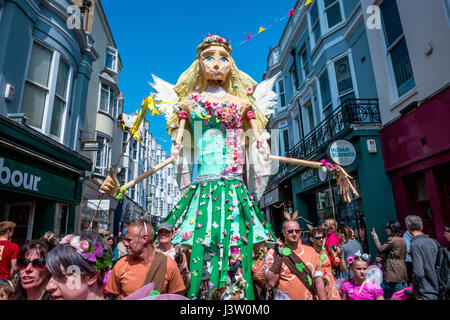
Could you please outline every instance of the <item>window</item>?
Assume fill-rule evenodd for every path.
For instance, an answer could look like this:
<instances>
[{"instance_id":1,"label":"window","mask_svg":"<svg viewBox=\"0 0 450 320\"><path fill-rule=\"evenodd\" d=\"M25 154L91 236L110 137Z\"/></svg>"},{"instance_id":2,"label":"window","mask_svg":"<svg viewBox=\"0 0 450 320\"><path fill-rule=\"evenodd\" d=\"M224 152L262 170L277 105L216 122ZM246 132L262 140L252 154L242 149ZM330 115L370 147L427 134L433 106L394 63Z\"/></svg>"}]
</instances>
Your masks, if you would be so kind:
<instances>
[{"instance_id":1,"label":"window","mask_svg":"<svg viewBox=\"0 0 450 320\"><path fill-rule=\"evenodd\" d=\"M443 4L446 15L448 22L450 28L450 0L443 0Z\"/></svg>"},{"instance_id":2,"label":"window","mask_svg":"<svg viewBox=\"0 0 450 320\"><path fill-rule=\"evenodd\" d=\"M117 49L107 46L106 50L105 67L115 72L117 72Z\"/></svg>"},{"instance_id":3,"label":"window","mask_svg":"<svg viewBox=\"0 0 450 320\"><path fill-rule=\"evenodd\" d=\"M49 135L56 140L61 142L63 137L68 107L69 95L71 83L72 69L69 64L64 61L60 53L56 51L52 51L38 43L34 41L27 76L25 83L21 111L26 114L29 119L27 123L45 134Z\"/></svg>"},{"instance_id":4,"label":"window","mask_svg":"<svg viewBox=\"0 0 450 320\"><path fill-rule=\"evenodd\" d=\"M303 74L303 78L306 79L309 74L309 63L307 58L307 54L306 45L304 45L300 52L302 66Z\"/></svg>"},{"instance_id":5,"label":"window","mask_svg":"<svg viewBox=\"0 0 450 320\"><path fill-rule=\"evenodd\" d=\"M310 16L311 29L311 33L313 37L313 43L317 43L320 38L321 34L321 32L319 14L317 1L315 1L312 6L309 14Z\"/></svg>"},{"instance_id":6,"label":"window","mask_svg":"<svg viewBox=\"0 0 450 320\"><path fill-rule=\"evenodd\" d=\"M279 49L277 48L273 50L270 57L269 61L269 65L272 66L274 64L278 63L279 59Z\"/></svg>"},{"instance_id":7,"label":"window","mask_svg":"<svg viewBox=\"0 0 450 320\"><path fill-rule=\"evenodd\" d=\"M291 75L291 79L293 88L293 94L295 95L296 92L298 87L298 78L296 66L296 65L295 61L292 66L290 71ZM295 55L294 58L295 60Z\"/></svg>"},{"instance_id":8,"label":"window","mask_svg":"<svg viewBox=\"0 0 450 320\"><path fill-rule=\"evenodd\" d=\"M415 83L408 51L399 14L397 5L395 0L384 0L380 6L384 30L384 34L387 51L389 56L396 85L396 94L400 97L415 87Z\"/></svg>"},{"instance_id":9,"label":"window","mask_svg":"<svg viewBox=\"0 0 450 320\"><path fill-rule=\"evenodd\" d=\"M132 145L132 158L133 160L137 160L138 150L138 142L134 139L133 138Z\"/></svg>"},{"instance_id":10,"label":"window","mask_svg":"<svg viewBox=\"0 0 450 320\"><path fill-rule=\"evenodd\" d=\"M326 12L328 27L330 29L337 24L342 21L342 19L340 7L340 1L338 0L324 0L325 14Z\"/></svg>"},{"instance_id":11,"label":"window","mask_svg":"<svg viewBox=\"0 0 450 320\"><path fill-rule=\"evenodd\" d=\"M328 71L326 68L325 71L320 77L319 80L321 97L322 101L322 110L324 111L329 107L331 106L331 97L329 80Z\"/></svg>"},{"instance_id":12,"label":"window","mask_svg":"<svg viewBox=\"0 0 450 320\"><path fill-rule=\"evenodd\" d=\"M340 102L341 104L345 102L345 100L350 99L354 99L355 97L352 80L351 73L348 56L346 56L335 62L335 66L336 78L339 96Z\"/></svg>"},{"instance_id":13,"label":"window","mask_svg":"<svg viewBox=\"0 0 450 320\"><path fill-rule=\"evenodd\" d=\"M286 102L284 86L284 79L280 79L277 84L278 88L277 87L278 97L278 104L280 108L284 108L286 106Z\"/></svg>"},{"instance_id":14,"label":"window","mask_svg":"<svg viewBox=\"0 0 450 320\"><path fill-rule=\"evenodd\" d=\"M310 104L305 107L306 108L308 117L309 131L312 131L314 128L315 127L314 118L312 106L312 104Z\"/></svg>"},{"instance_id":15,"label":"window","mask_svg":"<svg viewBox=\"0 0 450 320\"><path fill-rule=\"evenodd\" d=\"M114 119L117 115L118 98L114 98L114 93L113 89L109 86L101 82L100 99L99 106L99 110L110 115L111 115Z\"/></svg>"},{"instance_id":16,"label":"window","mask_svg":"<svg viewBox=\"0 0 450 320\"><path fill-rule=\"evenodd\" d=\"M283 131L283 135L284 147L285 155L288 151L289 153L290 148L289 143L289 134L287 129Z\"/></svg>"},{"instance_id":17,"label":"window","mask_svg":"<svg viewBox=\"0 0 450 320\"><path fill-rule=\"evenodd\" d=\"M104 176L108 175L108 171L111 163L111 141L108 139L104 137L98 136L96 141L100 142L101 147L100 148L96 153L96 160L95 165L94 172L103 176Z\"/></svg>"},{"instance_id":18,"label":"window","mask_svg":"<svg viewBox=\"0 0 450 320\"><path fill-rule=\"evenodd\" d=\"M124 150L124 155L129 155L129 143L128 139L130 138L130 132L128 131L123 131L122 134L122 150Z\"/></svg>"}]
</instances>

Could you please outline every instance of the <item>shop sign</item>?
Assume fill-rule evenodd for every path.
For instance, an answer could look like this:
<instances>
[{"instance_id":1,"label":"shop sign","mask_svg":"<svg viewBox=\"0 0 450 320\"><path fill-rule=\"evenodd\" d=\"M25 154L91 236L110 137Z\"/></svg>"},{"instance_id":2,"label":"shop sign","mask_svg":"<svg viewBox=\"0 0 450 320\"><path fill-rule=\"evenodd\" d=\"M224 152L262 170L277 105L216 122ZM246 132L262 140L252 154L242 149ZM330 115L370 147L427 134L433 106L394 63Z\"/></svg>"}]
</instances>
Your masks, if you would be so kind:
<instances>
[{"instance_id":1,"label":"shop sign","mask_svg":"<svg viewBox=\"0 0 450 320\"><path fill-rule=\"evenodd\" d=\"M318 177L315 173L315 169L311 168L302 173L300 177L301 184L301 188L304 190L318 183Z\"/></svg>"},{"instance_id":2,"label":"shop sign","mask_svg":"<svg viewBox=\"0 0 450 320\"><path fill-rule=\"evenodd\" d=\"M356 159L356 151L353 145L349 142L345 140L337 140L331 144L329 151L332 160L339 165L344 166L348 166L352 164Z\"/></svg>"},{"instance_id":3,"label":"shop sign","mask_svg":"<svg viewBox=\"0 0 450 320\"><path fill-rule=\"evenodd\" d=\"M44 196L72 202L74 199L76 186L75 181L52 173L48 171L39 169L29 165L9 159L5 157L0 157L0 188L32 194Z\"/></svg>"},{"instance_id":4,"label":"shop sign","mask_svg":"<svg viewBox=\"0 0 450 320\"><path fill-rule=\"evenodd\" d=\"M99 150L101 146L99 141L86 141L82 142L82 147L83 151L97 151Z\"/></svg>"}]
</instances>

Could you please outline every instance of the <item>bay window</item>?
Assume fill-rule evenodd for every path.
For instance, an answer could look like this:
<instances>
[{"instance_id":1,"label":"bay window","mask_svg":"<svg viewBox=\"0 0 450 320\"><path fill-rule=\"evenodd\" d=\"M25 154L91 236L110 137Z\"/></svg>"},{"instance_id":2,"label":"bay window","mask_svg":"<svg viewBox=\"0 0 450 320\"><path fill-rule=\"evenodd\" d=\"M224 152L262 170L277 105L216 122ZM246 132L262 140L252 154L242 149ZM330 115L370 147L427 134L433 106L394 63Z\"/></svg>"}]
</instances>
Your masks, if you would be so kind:
<instances>
[{"instance_id":1,"label":"bay window","mask_svg":"<svg viewBox=\"0 0 450 320\"><path fill-rule=\"evenodd\" d=\"M321 31L319 13L317 1L315 1L312 6L309 14L310 18L311 28L310 28L313 40L313 43L316 44L320 38L321 36Z\"/></svg>"},{"instance_id":2,"label":"bay window","mask_svg":"<svg viewBox=\"0 0 450 320\"><path fill-rule=\"evenodd\" d=\"M117 72L117 68L118 54L117 49L113 48L114 47L107 46L106 50L105 67L115 72Z\"/></svg>"},{"instance_id":3,"label":"bay window","mask_svg":"<svg viewBox=\"0 0 450 320\"><path fill-rule=\"evenodd\" d=\"M328 72L327 68L319 78L320 91L322 102L322 110L324 111L330 107L332 102L330 88Z\"/></svg>"},{"instance_id":4,"label":"bay window","mask_svg":"<svg viewBox=\"0 0 450 320\"><path fill-rule=\"evenodd\" d=\"M111 142L108 138L100 136L98 136L97 139L101 146L99 150L97 151L96 152L96 160L95 165L94 172L103 176L107 176L109 171L109 167L111 166Z\"/></svg>"},{"instance_id":5,"label":"bay window","mask_svg":"<svg viewBox=\"0 0 450 320\"><path fill-rule=\"evenodd\" d=\"M73 71L70 65L66 62L58 51L53 51L35 41L33 45L29 64L27 77L25 83L21 109L28 117L28 124L36 129L62 143L63 138L71 88Z\"/></svg>"},{"instance_id":6,"label":"bay window","mask_svg":"<svg viewBox=\"0 0 450 320\"><path fill-rule=\"evenodd\" d=\"M341 104L348 99L354 99L355 97L349 61L348 56L345 56L335 62L335 69L337 85L338 89L339 99Z\"/></svg>"},{"instance_id":7,"label":"bay window","mask_svg":"<svg viewBox=\"0 0 450 320\"><path fill-rule=\"evenodd\" d=\"M112 87L106 84L102 83L100 85L100 97L99 106L98 110L108 114L112 117L114 118L117 116L118 108L118 97L115 97L114 91Z\"/></svg>"},{"instance_id":8,"label":"bay window","mask_svg":"<svg viewBox=\"0 0 450 320\"><path fill-rule=\"evenodd\" d=\"M286 105L286 101L284 85L284 79L280 79L277 83L278 101L278 105L280 108L284 108Z\"/></svg>"},{"instance_id":9,"label":"bay window","mask_svg":"<svg viewBox=\"0 0 450 320\"><path fill-rule=\"evenodd\" d=\"M302 68L303 72L303 78L306 79L309 74L309 63L307 57L306 43L301 50L300 52Z\"/></svg>"},{"instance_id":10,"label":"bay window","mask_svg":"<svg viewBox=\"0 0 450 320\"><path fill-rule=\"evenodd\" d=\"M328 29L330 29L342 21L342 17L341 13L340 2L339 0L324 0L325 13L327 18L326 20L328 24Z\"/></svg>"}]
</instances>

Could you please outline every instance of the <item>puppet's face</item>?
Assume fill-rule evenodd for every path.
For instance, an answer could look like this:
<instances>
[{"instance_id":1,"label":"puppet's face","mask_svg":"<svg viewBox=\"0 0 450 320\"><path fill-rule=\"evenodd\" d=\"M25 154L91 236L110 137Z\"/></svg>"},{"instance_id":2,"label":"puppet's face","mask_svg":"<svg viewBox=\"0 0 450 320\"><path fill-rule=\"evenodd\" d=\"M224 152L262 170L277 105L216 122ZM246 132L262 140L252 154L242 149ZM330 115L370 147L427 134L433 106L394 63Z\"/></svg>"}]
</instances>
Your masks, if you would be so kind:
<instances>
[{"instance_id":1,"label":"puppet's face","mask_svg":"<svg viewBox=\"0 0 450 320\"><path fill-rule=\"evenodd\" d=\"M199 58L200 62L200 70L202 77L206 80L211 80L222 81L222 82L226 80L231 70L231 57L229 53L223 47L219 46L212 46L207 48L201 53Z\"/></svg>"}]
</instances>

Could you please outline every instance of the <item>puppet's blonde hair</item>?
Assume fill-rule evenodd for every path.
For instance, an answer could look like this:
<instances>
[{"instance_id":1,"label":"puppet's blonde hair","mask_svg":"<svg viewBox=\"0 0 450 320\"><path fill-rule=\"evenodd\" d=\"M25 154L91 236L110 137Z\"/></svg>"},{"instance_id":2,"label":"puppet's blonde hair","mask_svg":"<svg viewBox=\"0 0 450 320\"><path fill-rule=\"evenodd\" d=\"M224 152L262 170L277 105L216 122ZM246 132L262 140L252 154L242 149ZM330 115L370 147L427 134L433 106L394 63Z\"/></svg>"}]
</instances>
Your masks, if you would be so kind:
<instances>
[{"instance_id":1,"label":"puppet's blonde hair","mask_svg":"<svg viewBox=\"0 0 450 320\"><path fill-rule=\"evenodd\" d=\"M181 100L188 98L193 92L203 92L208 86L207 80L202 77L200 67L200 56L202 51L212 46L220 46L226 49L230 54L231 70L227 78L222 85L223 89L229 94L236 96L249 102L255 107L255 100L253 96L247 92L250 87L253 92L256 89L257 83L246 73L238 69L231 55L231 48L222 42L212 41L206 42L205 40L198 46L196 59L186 71L181 74L174 88L174 90ZM258 128L260 129L264 129L268 121L266 117L256 108L255 114ZM179 121L178 115L174 113L167 121L167 130L172 137L173 130L170 125L180 122ZM244 121L244 130L248 129L249 125Z\"/></svg>"}]
</instances>

